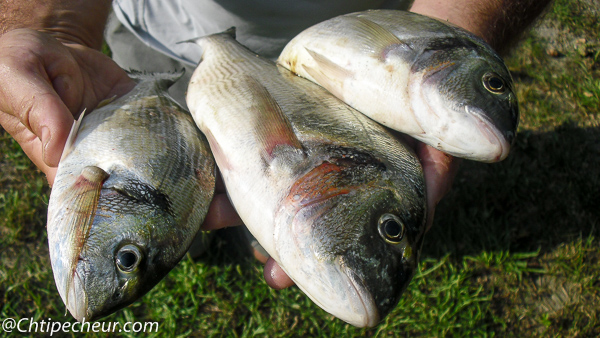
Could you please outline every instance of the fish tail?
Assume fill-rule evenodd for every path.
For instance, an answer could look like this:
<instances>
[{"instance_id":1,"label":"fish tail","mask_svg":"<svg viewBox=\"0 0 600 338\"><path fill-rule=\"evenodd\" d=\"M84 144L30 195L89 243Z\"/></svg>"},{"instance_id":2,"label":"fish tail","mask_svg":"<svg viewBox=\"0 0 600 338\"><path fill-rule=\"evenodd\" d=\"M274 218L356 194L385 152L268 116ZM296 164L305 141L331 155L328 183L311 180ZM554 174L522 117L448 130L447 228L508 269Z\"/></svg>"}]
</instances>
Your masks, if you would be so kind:
<instances>
[{"instance_id":1,"label":"fish tail","mask_svg":"<svg viewBox=\"0 0 600 338\"><path fill-rule=\"evenodd\" d=\"M185 72L185 68L181 68L183 69L172 72L155 73L143 72L135 70L129 70L127 71L130 78L131 78L137 82L140 83L144 81L153 81L157 82L160 88L165 90L172 86L173 84L183 76Z\"/></svg>"},{"instance_id":2,"label":"fish tail","mask_svg":"<svg viewBox=\"0 0 600 338\"><path fill-rule=\"evenodd\" d=\"M211 34L186 40L180 41L175 44L189 43L193 43L198 44L198 43L206 38L211 37L222 35L223 35L236 39L236 27L233 26L222 32Z\"/></svg>"},{"instance_id":3,"label":"fish tail","mask_svg":"<svg viewBox=\"0 0 600 338\"><path fill-rule=\"evenodd\" d=\"M222 32L207 35L186 40L178 42L176 44L185 43L192 43L197 45L202 48L202 54L204 54L205 46L204 41L211 40L215 38L223 38L227 40L236 40L236 27L230 27L230 28Z\"/></svg>"},{"instance_id":4,"label":"fish tail","mask_svg":"<svg viewBox=\"0 0 600 338\"><path fill-rule=\"evenodd\" d=\"M225 35L229 36L234 39L236 39L236 27L233 26L222 32L214 34L212 35Z\"/></svg>"}]
</instances>

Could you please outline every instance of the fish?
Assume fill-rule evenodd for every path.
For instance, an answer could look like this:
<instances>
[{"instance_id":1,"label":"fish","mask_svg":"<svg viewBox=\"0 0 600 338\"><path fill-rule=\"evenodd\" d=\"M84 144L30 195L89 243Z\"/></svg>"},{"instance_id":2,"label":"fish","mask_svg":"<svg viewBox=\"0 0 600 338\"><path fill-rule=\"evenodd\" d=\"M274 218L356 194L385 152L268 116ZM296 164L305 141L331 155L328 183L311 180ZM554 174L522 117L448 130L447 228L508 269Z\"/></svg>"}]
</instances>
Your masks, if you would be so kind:
<instances>
[{"instance_id":1,"label":"fish","mask_svg":"<svg viewBox=\"0 0 600 338\"><path fill-rule=\"evenodd\" d=\"M82 114L73 126L61 158L49 199L47 226L50 259L56 286L67 309L76 320L95 320L127 306L142 296L160 281L182 258L196 235L204 236L199 230L214 194L216 166L206 139L198 129L189 112L171 98L166 91L184 72L150 74L130 71L129 76L137 82L136 86L124 96L102 103L93 111Z\"/></svg>"},{"instance_id":2,"label":"fish","mask_svg":"<svg viewBox=\"0 0 600 338\"><path fill-rule=\"evenodd\" d=\"M295 36L284 48L278 59L278 63L289 70L322 86L346 103L379 123L406 134L439 150L454 156L482 162L496 162L506 158L514 141L519 120L519 110L512 77L502 58L482 39L457 26L418 14L399 10L371 10L339 16L314 25Z\"/></svg>"},{"instance_id":3,"label":"fish","mask_svg":"<svg viewBox=\"0 0 600 338\"><path fill-rule=\"evenodd\" d=\"M235 29L191 40L202 48L202 57L189 82L186 102L200 130L206 135L231 202L245 225L258 242L305 294L324 310L353 325L360 327L374 326L394 308L415 272L424 234L426 211L426 193L421 164L412 150L389 130L369 119L332 95L321 87L259 56L236 41Z\"/></svg>"}]
</instances>

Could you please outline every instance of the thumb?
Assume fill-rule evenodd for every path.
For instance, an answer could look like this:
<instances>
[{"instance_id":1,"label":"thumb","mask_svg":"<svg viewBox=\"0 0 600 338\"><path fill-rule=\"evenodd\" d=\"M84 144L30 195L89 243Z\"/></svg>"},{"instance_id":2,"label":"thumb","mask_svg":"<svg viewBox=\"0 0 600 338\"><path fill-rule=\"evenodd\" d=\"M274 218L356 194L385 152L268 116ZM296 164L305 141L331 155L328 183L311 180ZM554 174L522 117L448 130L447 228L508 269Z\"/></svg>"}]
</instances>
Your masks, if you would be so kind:
<instances>
[{"instance_id":1,"label":"thumb","mask_svg":"<svg viewBox=\"0 0 600 338\"><path fill-rule=\"evenodd\" d=\"M40 48L34 41L21 34L9 32L0 38L0 123L16 140L21 146L27 155L44 173L49 174L52 168L57 166L66 140L74 120L72 114L54 88L52 83L69 82L58 76L51 81L46 69L46 65L40 52L33 52Z\"/></svg>"},{"instance_id":2,"label":"thumb","mask_svg":"<svg viewBox=\"0 0 600 338\"><path fill-rule=\"evenodd\" d=\"M50 168L57 166L74 119L71 113L51 87L33 76L19 76L0 70L0 79L12 79L10 86L2 85L0 91L0 124L12 135L35 165L48 175Z\"/></svg>"},{"instance_id":3,"label":"thumb","mask_svg":"<svg viewBox=\"0 0 600 338\"><path fill-rule=\"evenodd\" d=\"M415 150L422 164L424 176L426 184L427 196L427 208L428 212L427 219L427 231L433 223L435 209L440 200L446 195L451 188L460 164L460 159L451 156L423 143L418 142Z\"/></svg>"}]
</instances>

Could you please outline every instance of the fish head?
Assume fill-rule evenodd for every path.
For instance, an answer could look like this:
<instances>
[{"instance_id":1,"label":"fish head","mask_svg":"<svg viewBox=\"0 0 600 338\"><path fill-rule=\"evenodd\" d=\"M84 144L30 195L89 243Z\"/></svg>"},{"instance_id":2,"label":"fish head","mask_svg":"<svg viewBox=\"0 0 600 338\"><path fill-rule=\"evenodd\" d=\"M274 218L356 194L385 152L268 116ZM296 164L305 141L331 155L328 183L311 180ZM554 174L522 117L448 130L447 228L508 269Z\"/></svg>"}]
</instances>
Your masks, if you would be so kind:
<instances>
[{"instance_id":1,"label":"fish head","mask_svg":"<svg viewBox=\"0 0 600 338\"><path fill-rule=\"evenodd\" d=\"M413 77L409 90L413 99L413 108L427 113L418 118L423 130L441 134L438 148L451 154L463 157L467 157L486 162L493 162L505 159L515 138L519 117L518 104L511 75L501 58L488 45L474 37L470 40L460 39L451 39L431 43L413 66Z\"/></svg>"},{"instance_id":2,"label":"fish head","mask_svg":"<svg viewBox=\"0 0 600 338\"><path fill-rule=\"evenodd\" d=\"M156 285L179 261L186 251L199 228L199 224L178 224L174 215L171 199L157 188L120 173L105 174L105 179L100 186L95 188L95 200L77 198L65 200L63 211L47 226L53 229L53 235L49 234L50 254L57 288L69 312L78 320L96 320L132 303ZM85 191L75 191L72 195L78 196L89 194L92 188ZM82 220L80 214L89 215Z\"/></svg>"},{"instance_id":3,"label":"fish head","mask_svg":"<svg viewBox=\"0 0 600 338\"><path fill-rule=\"evenodd\" d=\"M286 272L307 295L324 310L353 325L360 327L370 327L376 325L394 308L415 272L423 236L425 217L425 201L422 178L410 174L419 170L407 170L404 177L382 163L356 153L353 159L337 159L324 162L310 171L296 182L284 204L289 219L288 225L278 227L275 235L278 257ZM407 182L414 179L419 183L415 185Z\"/></svg>"}]
</instances>

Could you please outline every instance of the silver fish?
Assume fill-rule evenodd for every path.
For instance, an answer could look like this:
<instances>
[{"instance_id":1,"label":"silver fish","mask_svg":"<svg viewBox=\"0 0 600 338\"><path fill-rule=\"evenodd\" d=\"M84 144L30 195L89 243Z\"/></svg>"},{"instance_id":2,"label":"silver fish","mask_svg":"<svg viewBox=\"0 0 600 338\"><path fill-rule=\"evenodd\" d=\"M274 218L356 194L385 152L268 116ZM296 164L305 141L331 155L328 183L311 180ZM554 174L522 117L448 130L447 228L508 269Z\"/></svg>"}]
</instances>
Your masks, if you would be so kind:
<instances>
[{"instance_id":1,"label":"silver fish","mask_svg":"<svg viewBox=\"0 0 600 338\"><path fill-rule=\"evenodd\" d=\"M339 318L356 326L374 326L393 308L412 277L416 267L425 227L426 199L422 167L413 152L381 126L337 99L322 88L258 56L235 41L232 31L195 40L203 49L202 60L190 80L186 101L195 121L207 137L231 200L238 213L255 238L304 292L320 307Z\"/></svg>"},{"instance_id":2,"label":"silver fish","mask_svg":"<svg viewBox=\"0 0 600 338\"><path fill-rule=\"evenodd\" d=\"M127 94L81 117L74 126L62 156L49 200L47 228L51 262L58 291L71 314L78 320L93 320L113 312L135 301L162 279L179 261L186 252L204 219L214 192L216 167L205 138L200 132L189 114L166 94L166 89L181 76L183 72L175 74L130 74L139 83Z\"/></svg>"},{"instance_id":3,"label":"silver fish","mask_svg":"<svg viewBox=\"0 0 600 338\"><path fill-rule=\"evenodd\" d=\"M495 162L505 158L514 139L518 123L518 105L510 74L503 61L494 50L481 39L458 27L411 12L388 10L375 10L349 14L330 19L306 29L287 44L278 60L280 64L295 73L323 86L343 101L380 123L411 136L440 150L455 156L486 162Z\"/></svg>"}]
</instances>

